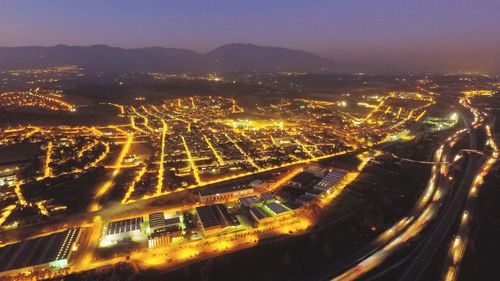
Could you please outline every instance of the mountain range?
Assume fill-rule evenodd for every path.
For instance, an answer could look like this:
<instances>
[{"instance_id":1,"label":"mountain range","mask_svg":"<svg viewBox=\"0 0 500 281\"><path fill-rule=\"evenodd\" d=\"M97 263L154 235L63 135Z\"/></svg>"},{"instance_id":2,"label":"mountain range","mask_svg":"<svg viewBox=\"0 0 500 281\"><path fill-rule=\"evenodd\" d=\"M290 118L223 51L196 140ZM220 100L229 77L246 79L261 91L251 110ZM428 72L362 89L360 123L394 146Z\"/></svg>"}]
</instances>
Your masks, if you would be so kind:
<instances>
[{"instance_id":1,"label":"mountain range","mask_svg":"<svg viewBox=\"0 0 500 281\"><path fill-rule=\"evenodd\" d=\"M264 72L275 72L288 71L317 73L322 72L331 72L334 68L334 63L328 59L303 51L274 47L267 47L250 44L238 44L223 45L205 54L201 54L185 49L155 47L128 49L104 45L82 46L74 46L60 45L48 47L33 46L29 47L0 47L0 70L39 68L43 68L64 65L77 65L89 72L115 72L134 71L138 72L203 73L218 71Z\"/></svg>"}]
</instances>

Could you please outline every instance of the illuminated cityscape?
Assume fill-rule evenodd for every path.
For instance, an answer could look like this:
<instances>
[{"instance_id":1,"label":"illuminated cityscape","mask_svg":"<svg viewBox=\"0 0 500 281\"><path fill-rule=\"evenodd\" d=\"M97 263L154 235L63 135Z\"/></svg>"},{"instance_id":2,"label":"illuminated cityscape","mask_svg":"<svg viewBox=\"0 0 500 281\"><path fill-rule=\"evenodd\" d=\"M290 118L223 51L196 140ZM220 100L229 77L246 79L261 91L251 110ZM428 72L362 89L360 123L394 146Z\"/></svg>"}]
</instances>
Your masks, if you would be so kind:
<instances>
[{"instance_id":1,"label":"illuminated cityscape","mask_svg":"<svg viewBox=\"0 0 500 281\"><path fill-rule=\"evenodd\" d=\"M192 30L156 14L167 5L158 3L138 8L126 0L121 7L111 0L98 11L109 16L108 23L95 17L94 21L123 35L114 22L130 27L122 47L94 44L98 40L115 45L106 30L95 28L91 36L76 23L90 23L74 11L76 3L64 5L47 4L60 14L73 14L75 22L53 18L60 26L48 27L22 16L40 44L27 39L28 30L20 25L17 40L0 38L0 61L0 280L267 280L299 281L322 280L437 280L498 280L500 222L499 164L500 70L494 63L496 52L480 46L474 54L465 46L449 51L464 59L459 63L445 58L438 45L448 45L429 33L425 35L435 49L426 56L407 46L411 39L398 33L389 38L374 25L373 33L401 46L396 53L386 42L365 40L367 50L352 36L357 28L343 34L346 42L339 43L339 54L367 61L343 61L337 56L318 56L302 48L325 54L332 42L318 39L319 25L300 19L290 19L288 13L315 11L318 22L340 23L321 14L334 7L344 11L348 20L355 6L331 3L302 4L292 3L281 11L258 2L259 9L214 3L214 8L188 2L167 6L186 16L191 17ZM238 23L246 22L250 9L276 27L296 28L295 48L267 47L253 44L231 43L208 50L204 49L228 38ZM165 44L159 34L170 35L173 43L183 42L198 52L186 49L136 46ZM255 22L263 42L291 42ZM51 29L81 34L80 40L63 32L55 40L44 31ZM472 4L469 12L457 10L455 14L488 14ZM129 17L134 12L155 21L155 25ZM0 7L12 12L20 5L6 0ZM0 21L10 30L16 21L9 15ZM211 16L193 13L194 8L203 6ZM396 5L394 10L413 18L413 14ZM81 4L82 15L97 8ZM122 8L123 20L108 10ZM449 32L444 24L436 24L436 32ZM216 15L222 18L200 27L196 21L213 21ZM366 3L366 11L378 11L379 7ZM490 52L492 63L477 54ZM405 19L395 19L412 31ZM307 47L306 39L317 45L316 49ZM199 35L202 30L219 41ZM79 43L93 37L94 45ZM38 11L34 2L26 13ZM256 37L252 30L241 36ZM222 19L226 29L217 30ZM138 26L144 34L136 38ZM165 26L165 31L157 29L156 24ZM228 19L242 16L232 24ZM387 11L376 17L391 16Z\"/></svg>"}]
</instances>

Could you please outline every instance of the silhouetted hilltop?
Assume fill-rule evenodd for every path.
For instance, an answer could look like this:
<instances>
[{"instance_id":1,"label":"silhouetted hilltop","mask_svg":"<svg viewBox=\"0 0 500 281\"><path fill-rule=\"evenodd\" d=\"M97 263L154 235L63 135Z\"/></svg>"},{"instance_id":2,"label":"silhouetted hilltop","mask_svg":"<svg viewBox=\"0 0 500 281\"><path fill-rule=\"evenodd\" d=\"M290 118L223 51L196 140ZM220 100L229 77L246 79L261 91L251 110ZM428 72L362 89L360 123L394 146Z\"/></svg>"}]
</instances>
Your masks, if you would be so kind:
<instances>
[{"instance_id":1,"label":"silhouetted hilltop","mask_svg":"<svg viewBox=\"0 0 500 281\"><path fill-rule=\"evenodd\" d=\"M307 52L273 47L266 47L247 44L228 44L215 49L204 55L185 49L155 47L127 49L103 45L85 46L72 46L60 45L49 47L34 46L30 47L0 47L0 70L50 67L62 65L76 65L82 67L87 71L94 72L118 72L129 71L152 72L157 71L178 73L183 72L201 73L215 71L246 71L269 72L288 71L311 72L323 72L331 70L333 65L331 61Z\"/></svg>"}]
</instances>

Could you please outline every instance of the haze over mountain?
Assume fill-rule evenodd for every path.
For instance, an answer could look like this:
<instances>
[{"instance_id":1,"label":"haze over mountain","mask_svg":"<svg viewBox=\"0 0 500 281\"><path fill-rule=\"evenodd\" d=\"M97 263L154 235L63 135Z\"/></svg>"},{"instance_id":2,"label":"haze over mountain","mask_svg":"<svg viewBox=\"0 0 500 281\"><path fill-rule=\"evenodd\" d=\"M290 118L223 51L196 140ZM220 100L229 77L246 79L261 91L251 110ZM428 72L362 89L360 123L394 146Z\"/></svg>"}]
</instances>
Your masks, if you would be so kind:
<instances>
[{"instance_id":1,"label":"haze over mountain","mask_svg":"<svg viewBox=\"0 0 500 281\"><path fill-rule=\"evenodd\" d=\"M30 47L0 47L0 70L35 68L42 68L63 65L77 65L90 72L116 72L131 71L150 72L159 71L176 73L183 72L201 73L216 71L270 72L287 71L314 72L325 72L332 71L334 66L333 62L329 60L308 52L274 47L266 47L249 44L226 44L205 54L201 54L185 49L156 47L128 49L104 45L84 46L73 46L59 45L51 47L34 46Z\"/></svg>"}]
</instances>

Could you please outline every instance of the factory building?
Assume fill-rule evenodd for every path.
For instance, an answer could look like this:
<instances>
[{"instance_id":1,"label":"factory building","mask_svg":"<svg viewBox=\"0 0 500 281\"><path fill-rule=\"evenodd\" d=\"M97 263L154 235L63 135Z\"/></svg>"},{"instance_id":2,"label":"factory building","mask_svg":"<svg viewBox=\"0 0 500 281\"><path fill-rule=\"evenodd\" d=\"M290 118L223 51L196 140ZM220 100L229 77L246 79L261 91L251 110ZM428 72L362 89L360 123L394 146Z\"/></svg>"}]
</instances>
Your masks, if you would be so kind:
<instances>
[{"instance_id":1,"label":"factory building","mask_svg":"<svg viewBox=\"0 0 500 281\"><path fill-rule=\"evenodd\" d=\"M170 235L177 236L180 234L181 227L180 224L181 222L180 217L165 218L165 214L162 212L155 213L149 214L149 225L150 229L149 231L152 238L158 237L170 234Z\"/></svg>"},{"instance_id":2,"label":"factory building","mask_svg":"<svg viewBox=\"0 0 500 281\"><path fill-rule=\"evenodd\" d=\"M100 242L100 247L108 247L119 243L126 240L131 240L137 242L143 241L147 238L144 232L142 226L144 222L144 217L137 217L123 220L110 222L104 227L103 231L103 235Z\"/></svg>"}]
</instances>

